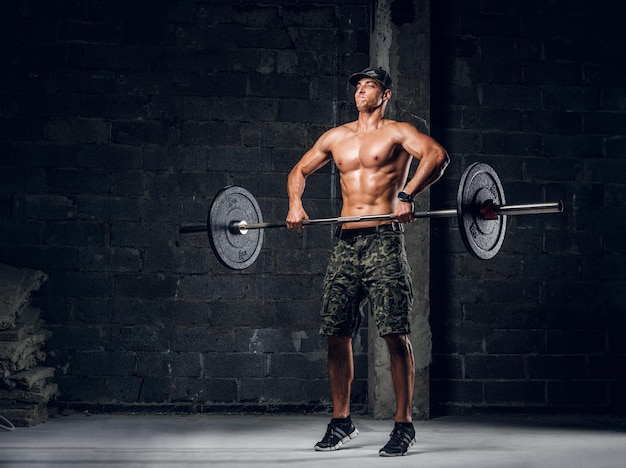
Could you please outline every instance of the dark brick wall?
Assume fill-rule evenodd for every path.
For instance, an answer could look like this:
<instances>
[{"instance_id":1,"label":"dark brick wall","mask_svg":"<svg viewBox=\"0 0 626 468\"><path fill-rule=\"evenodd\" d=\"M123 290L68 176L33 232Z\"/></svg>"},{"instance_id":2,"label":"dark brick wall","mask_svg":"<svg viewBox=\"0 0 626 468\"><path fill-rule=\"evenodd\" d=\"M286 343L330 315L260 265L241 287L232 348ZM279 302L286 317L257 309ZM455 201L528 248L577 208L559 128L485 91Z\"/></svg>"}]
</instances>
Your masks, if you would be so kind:
<instances>
[{"instance_id":1,"label":"dark brick wall","mask_svg":"<svg viewBox=\"0 0 626 468\"><path fill-rule=\"evenodd\" d=\"M626 407L626 270L625 266L626 160L626 64L623 53L626 37L614 1L545 1L513 2L452 0L432 3L432 133L448 148L454 161L444 182L433 190L433 206L453 205L460 172L477 159L494 165L503 181L508 202L528 203L563 199L567 208L564 214L509 219L509 230L499 256L485 263L467 256L452 223L433 222L431 298L434 347L431 396L434 412L462 412L470 410L623 412Z\"/></svg>"},{"instance_id":2,"label":"dark brick wall","mask_svg":"<svg viewBox=\"0 0 626 468\"><path fill-rule=\"evenodd\" d=\"M131 1L22 0L4 4L0 21L0 262L43 270L51 276L36 298L54 335L47 351L62 393L60 404L91 409L124 407L189 411L327 409L329 397L325 373L325 344L317 335L319 286L331 239L329 228L309 228L302 235L268 230L260 257L250 270L230 272L216 261L204 236L179 236L181 223L204 223L208 204L219 188L234 183L254 192L267 220L283 219L287 207L283 189L288 169L323 130L354 117L345 75L367 64L371 1ZM609 2L448 0L432 3L432 132L449 150L454 160L444 180L433 188L433 208L453 207L459 174L476 159L492 163L504 181L508 200L522 203L564 199L565 214L511 219L502 252L490 262L478 262L465 253L453 220L432 220L431 313L434 349L431 394L434 413L474 410L622 411L626 405L626 315L624 250L626 70L623 61L624 35ZM337 212L329 166L310 185L306 198L311 217L335 216ZM366 407L366 332L358 345L355 408Z\"/></svg>"},{"instance_id":3,"label":"dark brick wall","mask_svg":"<svg viewBox=\"0 0 626 468\"><path fill-rule=\"evenodd\" d=\"M205 224L208 204L219 189L229 184L241 185L256 195L266 219L283 219L286 214L285 184L287 171L325 129L354 117L346 75L368 64L371 1L243 2L193 0L87 1L70 0L53 2L25 0L3 4L0 25L0 262L44 270L51 278L36 298L54 335L49 343L49 362L55 366L61 405L113 409L127 406L204 412L227 407L257 410L328 408L329 397L325 366L325 342L317 336L320 283L331 240L330 227L314 228L303 234L267 231L263 251L253 267L240 273L225 269L212 255L206 235L180 236L180 224ZM306 194L311 217L337 215L329 168L324 169ZM357 354L356 409L366 404L366 339Z\"/></svg>"}]
</instances>

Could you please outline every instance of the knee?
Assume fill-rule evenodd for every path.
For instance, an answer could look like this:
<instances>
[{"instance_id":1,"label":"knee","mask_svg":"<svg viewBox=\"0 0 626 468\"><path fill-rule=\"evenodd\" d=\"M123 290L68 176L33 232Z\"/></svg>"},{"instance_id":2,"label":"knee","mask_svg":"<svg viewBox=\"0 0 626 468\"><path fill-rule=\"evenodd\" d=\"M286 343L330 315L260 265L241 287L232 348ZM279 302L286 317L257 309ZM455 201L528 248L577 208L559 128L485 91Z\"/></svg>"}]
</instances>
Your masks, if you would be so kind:
<instances>
[{"instance_id":1,"label":"knee","mask_svg":"<svg viewBox=\"0 0 626 468\"><path fill-rule=\"evenodd\" d=\"M383 336L386 342L389 350L391 354L398 355L403 355L412 354L412 346L410 341L408 335L404 334L390 334Z\"/></svg>"}]
</instances>

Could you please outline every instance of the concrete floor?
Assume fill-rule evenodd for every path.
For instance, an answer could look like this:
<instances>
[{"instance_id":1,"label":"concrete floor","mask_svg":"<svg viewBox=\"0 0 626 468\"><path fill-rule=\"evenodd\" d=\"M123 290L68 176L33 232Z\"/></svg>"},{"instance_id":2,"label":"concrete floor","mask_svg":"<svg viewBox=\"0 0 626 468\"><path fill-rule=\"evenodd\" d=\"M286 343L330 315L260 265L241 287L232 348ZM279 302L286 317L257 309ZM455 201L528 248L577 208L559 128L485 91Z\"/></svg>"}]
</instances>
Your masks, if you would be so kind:
<instances>
[{"instance_id":1,"label":"concrete floor","mask_svg":"<svg viewBox=\"0 0 626 468\"><path fill-rule=\"evenodd\" d=\"M332 465L344 467L473 467L522 468L539 467L562 468L626 468L626 422L613 418L502 416L480 417L448 417L416 422L418 442L406 456L391 459L378 457L378 451L387 440L393 422L355 416L353 419L361 434L341 450L333 452L314 452L313 445L323 436L328 420L327 416L271 415L258 416L242 415L77 415L49 419L47 423L32 427L0 432L0 467L126 467L274 467L283 465L297 467L328 467Z\"/></svg>"}]
</instances>

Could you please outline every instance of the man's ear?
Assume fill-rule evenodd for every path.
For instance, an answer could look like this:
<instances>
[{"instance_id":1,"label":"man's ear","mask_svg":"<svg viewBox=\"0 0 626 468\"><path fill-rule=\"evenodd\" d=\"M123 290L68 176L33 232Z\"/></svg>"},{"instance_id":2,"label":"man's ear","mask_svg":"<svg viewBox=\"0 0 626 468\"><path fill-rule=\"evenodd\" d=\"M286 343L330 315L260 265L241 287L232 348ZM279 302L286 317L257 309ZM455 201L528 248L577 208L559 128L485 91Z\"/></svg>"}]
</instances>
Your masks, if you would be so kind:
<instances>
[{"instance_id":1,"label":"man's ear","mask_svg":"<svg viewBox=\"0 0 626 468\"><path fill-rule=\"evenodd\" d=\"M392 90L390 89L385 89L383 93L383 100L390 100L392 95Z\"/></svg>"}]
</instances>

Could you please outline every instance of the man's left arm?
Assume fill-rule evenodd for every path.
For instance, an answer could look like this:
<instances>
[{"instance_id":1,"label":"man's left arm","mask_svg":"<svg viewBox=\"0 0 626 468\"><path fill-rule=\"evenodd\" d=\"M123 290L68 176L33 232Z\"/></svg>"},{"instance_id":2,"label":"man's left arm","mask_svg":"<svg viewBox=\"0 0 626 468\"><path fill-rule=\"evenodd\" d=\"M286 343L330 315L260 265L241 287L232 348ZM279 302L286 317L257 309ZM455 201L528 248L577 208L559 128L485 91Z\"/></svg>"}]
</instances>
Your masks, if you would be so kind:
<instances>
[{"instance_id":1,"label":"man's left arm","mask_svg":"<svg viewBox=\"0 0 626 468\"><path fill-rule=\"evenodd\" d=\"M449 163L450 159L446 150L435 140L431 137L420 132L414 127L407 123L399 123L400 144L407 153L419 160L419 164L414 174L407 182L402 191L411 196L416 196L425 190L440 179ZM414 204L402 202L397 204L395 212L396 217L399 221L404 222L410 221L413 205Z\"/></svg>"}]
</instances>

